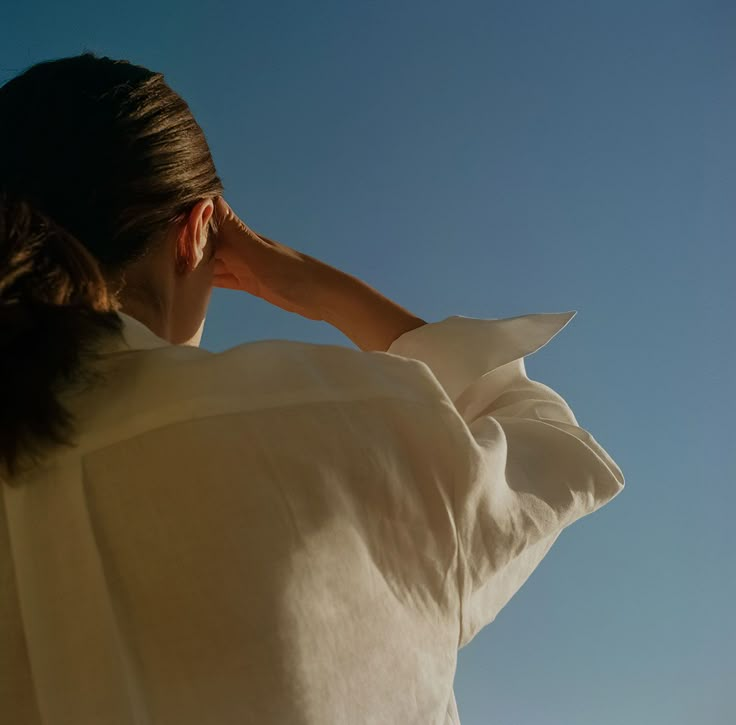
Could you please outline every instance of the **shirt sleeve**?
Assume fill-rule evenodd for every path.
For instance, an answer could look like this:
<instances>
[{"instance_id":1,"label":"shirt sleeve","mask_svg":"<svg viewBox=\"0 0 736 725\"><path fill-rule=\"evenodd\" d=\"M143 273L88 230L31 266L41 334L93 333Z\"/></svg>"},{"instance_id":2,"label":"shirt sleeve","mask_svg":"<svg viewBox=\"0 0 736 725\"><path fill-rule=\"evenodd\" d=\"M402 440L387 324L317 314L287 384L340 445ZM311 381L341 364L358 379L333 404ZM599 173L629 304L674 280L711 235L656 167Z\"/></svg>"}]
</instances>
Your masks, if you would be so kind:
<instances>
[{"instance_id":1,"label":"shirt sleeve","mask_svg":"<svg viewBox=\"0 0 736 725\"><path fill-rule=\"evenodd\" d=\"M534 571L565 527L604 505L624 488L624 478L619 467L590 433L581 427L565 400L547 385L527 377L523 358L541 348L571 321L576 311L560 313L541 313L502 319L484 319L456 316L409 331L398 338L386 352L424 362L435 381L451 426L465 454L461 458L468 465L452 482L454 515L458 544L458 579L460 610L459 648L466 646L483 627L489 624Z\"/></svg>"}]
</instances>

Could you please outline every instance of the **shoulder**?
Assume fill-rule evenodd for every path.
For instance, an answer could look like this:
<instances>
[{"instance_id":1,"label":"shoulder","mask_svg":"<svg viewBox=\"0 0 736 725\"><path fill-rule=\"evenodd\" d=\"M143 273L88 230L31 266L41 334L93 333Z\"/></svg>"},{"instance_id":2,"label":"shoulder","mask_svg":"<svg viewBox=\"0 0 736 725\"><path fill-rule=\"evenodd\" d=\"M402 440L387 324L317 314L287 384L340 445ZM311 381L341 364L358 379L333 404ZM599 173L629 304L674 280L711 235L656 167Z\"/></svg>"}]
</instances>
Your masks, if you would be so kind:
<instances>
[{"instance_id":1,"label":"shoulder","mask_svg":"<svg viewBox=\"0 0 736 725\"><path fill-rule=\"evenodd\" d=\"M420 403L436 402L441 390L427 365L420 361L384 352L366 352L343 346L307 343L284 340L265 340L245 343L218 353L191 346L173 346L124 352L109 356L94 367L101 374L94 384L82 392L65 394L64 401L79 423L80 441L87 447L97 447L107 441L140 434L146 430L181 421L275 407L293 406L315 402L338 401L346 402L380 398L389 398Z\"/></svg>"},{"instance_id":2,"label":"shoulder","mask_svg":"<svg viewBox=\"0 0 736 725\"><path fill-rule=\"evenodd\" d=\"M260 404L267 404L269 400L290 398L295 402L317 398L348 399L391 395L410 399L425 398L429 388L434 389L432 373L426 364L417 360L385 352L367 352L340 345L319 344L282 340L264 340L238 345L218 353L207 352L180 358L179 372L183 378L199 377L202 385L201 391L217 395L242 396L248 401L258 400Z\"/></svg>"}]
</instances>

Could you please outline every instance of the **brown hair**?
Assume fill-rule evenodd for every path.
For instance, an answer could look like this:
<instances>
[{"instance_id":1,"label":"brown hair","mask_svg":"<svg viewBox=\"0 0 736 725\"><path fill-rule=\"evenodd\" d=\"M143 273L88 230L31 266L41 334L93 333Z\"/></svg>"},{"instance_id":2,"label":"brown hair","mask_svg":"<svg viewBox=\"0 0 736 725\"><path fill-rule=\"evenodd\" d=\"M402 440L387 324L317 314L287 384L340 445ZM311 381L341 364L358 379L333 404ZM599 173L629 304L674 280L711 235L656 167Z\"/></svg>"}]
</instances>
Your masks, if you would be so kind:
<instances>
[{"instance_id":1,"label":"brown hair","mask_svg":"<svg viewBox=\"0 0 736 725\"><path fill-rule=\"evenodd\" d=\"M37 63L0 87L0 462L13 478L20 460L27 455L35 463L49 443L73 446L73 418L57 399L60 384L97 380L82 364L101 335L121 335L117 289L110 289L111 281L122 279L122 270L159 244L173 224L181 223L199 200L219 196L224 191L204 135L185 101L167 85L162 74L131 63L86 52L82 55ZM218 233L213 215L209 232Z\"/></svg>"}]
</instances>

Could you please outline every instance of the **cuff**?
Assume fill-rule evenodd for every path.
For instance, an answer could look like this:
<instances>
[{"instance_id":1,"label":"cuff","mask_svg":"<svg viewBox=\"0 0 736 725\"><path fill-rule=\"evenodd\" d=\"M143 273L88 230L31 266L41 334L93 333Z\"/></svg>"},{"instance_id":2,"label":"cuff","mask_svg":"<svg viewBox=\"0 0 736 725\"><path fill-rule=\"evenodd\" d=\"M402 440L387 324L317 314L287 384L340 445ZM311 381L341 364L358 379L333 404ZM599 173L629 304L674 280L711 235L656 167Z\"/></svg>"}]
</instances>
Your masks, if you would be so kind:
<instances>
[{"instance_id":1,"label":"cuff","mask_svg":"<svg viewBox=\"0 0 736 725\"><path fill-rule=\"evenodd\" d=\"M386 352L392 354L415 359L426 363L453 402L473 383L486 373L541 349L571 321L578 311L555 313L538 313L498 319L482 319L463 316L452 316L438 322L427 324L403 334L393 342Z\"/></svg>"}]
</instances>

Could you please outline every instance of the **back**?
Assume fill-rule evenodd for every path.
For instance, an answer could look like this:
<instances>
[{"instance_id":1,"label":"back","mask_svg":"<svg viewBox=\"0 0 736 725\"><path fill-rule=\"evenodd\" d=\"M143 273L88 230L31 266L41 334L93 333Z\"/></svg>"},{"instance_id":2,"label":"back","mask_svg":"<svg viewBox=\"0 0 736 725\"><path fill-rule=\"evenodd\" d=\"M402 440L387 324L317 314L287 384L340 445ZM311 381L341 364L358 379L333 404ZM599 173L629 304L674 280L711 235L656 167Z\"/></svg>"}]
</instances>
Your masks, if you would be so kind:
<instances>
[{"instance_id":1,"label":"back","mask_svg":"<svg viewBox=\"0 0 736 725\"><path fill-rule=\"evenodd\" d=\"M436 364L443 322L419 336L409 332L397 344L425 342L428 362L391 353L366 353L342 347L279 341L250 342L223 353L170 345L138 329L149 349L113 350L102 363L110 372L107 384L92 391L68 392L68 405L79 415L79 446L56 453L15 488L3 486L5 515L0 521L0 559L4 568L0 645L14 659L0 661L0 699L18 709L7 722L96 723L451 723L456 714L452 689L457 649L495 615L493 608L519 588L564 526L607 501L623 484L582 447L569 467L581 480L564 480L567 504L548 480L537 484L561 510L536 540L508 539L515 518L508 479L487 467L503 459L473 438L472 426L497 421L486 413L465 421L447 391L455 384ZM493 393L474 372L474 385L459 385L467 407L485 408L501 394L512 395L519 381L507 363L497 366ZM484 553L476 543L494 529L504 552ZM570 411L557 429L572 427Z\"/></svg>"}]
</instances>

